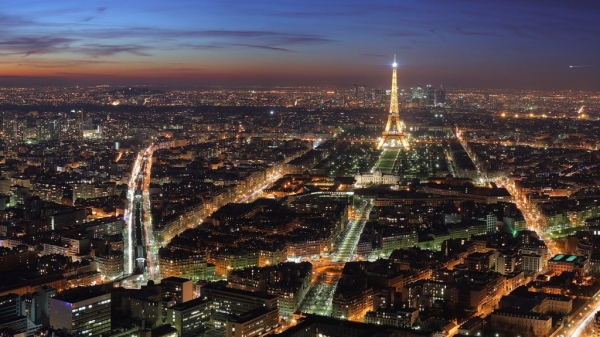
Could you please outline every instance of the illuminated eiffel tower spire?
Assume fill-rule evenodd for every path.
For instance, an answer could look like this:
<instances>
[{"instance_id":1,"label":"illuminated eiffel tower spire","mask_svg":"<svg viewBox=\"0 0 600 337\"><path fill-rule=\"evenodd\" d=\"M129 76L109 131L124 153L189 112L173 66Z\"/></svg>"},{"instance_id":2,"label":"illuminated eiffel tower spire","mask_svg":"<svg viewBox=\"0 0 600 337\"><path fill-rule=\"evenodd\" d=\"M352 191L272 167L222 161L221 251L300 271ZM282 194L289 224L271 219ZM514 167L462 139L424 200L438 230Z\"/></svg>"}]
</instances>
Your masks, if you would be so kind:
<instances>
[{"instance_id":1,"label":"illuminated eiffel tower spire","mask_svg":"<svg viewBox=\"0 0 600 337\"><path fill-rule=\"evenodd\" d=\"M392 82L391 95L389 111L391 115L392 113L399 114L398 102L397 83L397 68L396 55L394 55L394 61L392 65L393 69Z\"/></svg>"},{"instance_id":2,"label":"illuminated eiffel tower spire","mask_svg":"<svg viewBox=\"0 0 600 337\"><path fill-rule=\"evenodd\" d=\"M396 55L394 55L394 61L392 65L393 69L392 78L392 83L389 112L388 119L380 141L378 145L378 149L389 147L401 147L408 149L409 146L407 138L404 132L405 127L404 124L400 119L399 113L398 98L397 75L397 68Z\"/></svg>"}]
</instances>

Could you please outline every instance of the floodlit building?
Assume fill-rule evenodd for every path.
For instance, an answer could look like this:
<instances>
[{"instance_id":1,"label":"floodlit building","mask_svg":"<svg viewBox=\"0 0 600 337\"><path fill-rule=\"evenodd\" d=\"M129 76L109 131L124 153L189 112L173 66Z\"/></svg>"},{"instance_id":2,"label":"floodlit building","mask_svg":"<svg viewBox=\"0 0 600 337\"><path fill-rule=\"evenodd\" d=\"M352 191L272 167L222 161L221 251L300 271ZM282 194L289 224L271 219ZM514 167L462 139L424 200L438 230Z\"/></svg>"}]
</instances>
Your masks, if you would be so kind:
<instances>
[{"instance_id":1,"label":"floodlit building","mask_svg":"<svg viewBox=\"0 0 600 337\"><path fill-rule=\"evenodd\" d=\"M397 185L401 181L401 177L399 175L395 174L388 173L384 173L380 170L376 170L373 172L359 173L355 175L356 186L377 185Z\"/></svg>"},{"instance_id":2,"label":"floodlit building","mask_svg":"<svg viewBox=\"0 0 600 337\"><path fill-rule=\"evenodd\" d=\"M599 311L595 313L593 324L594 330L594 337L600 337L600 311Z\"/></svg>"},{"instance_id":3,"label":"floodlit building","mask_svg":"<svg viewBox=\"0 0 600 337\"><path fill-rule=\"evenodd\" d=\"M373 305L374 293L373 288L368 287L361 289L356 289L340 292L336 292L333 298L333 303L332 316L335 318L344 319L361 322L364 321L364 317L368 311L373 311Z\"/></svg>"},{"instance_id":4,"label":"floodlit building","mask_svg":"<svg viewBox=\"0 0 600 337\"><path fill-rule=\"evenodd\" d=\"M95 259L97 260L98 270L103 278L107 280L113 280L117 278L122 276L124 272L124 260L122 251L111 251L110 253L97 255Z\"/></svg>"},{"instance_id":5,"label":"floodlit building","mask_svg":"<svg viewBox=\"0 0 600 337\"><path fill-rule=\"evenodd\" d=\"M207 263L206 255L203 253L198 253L181 250L172 250L164 248L159 249L159 264L160 272L162 277L188 277L194 280L213 280L215 277L215 266L211 264Z\"/></svg>"},{"instance_id":6,"label":"floodlit building","mask_svg":"<svg viewBox=\"0 0 600 337\"><path fill-rule=\"evenodd\" d=\"M571 255L559 254L551 258L548 262L548 270L558 275L565 271L574 271L582 275L586 273L588 269L588 259L583 256Z\"/></svg>"},{"instance_id":7,"label":"floodlit building","mask_svg":"<svg viewBox=\"0 0 600 337\"><path fill-rule=\"evenodd\" d=\"M517 334L521 333L526 334L533 332L533 336L544 337L549 336L552 330L552 320L551 316L547 316L539 313L516 313L508 311L496 310L491 314L490 324L493 328L511 332Z\"/></svg>"}]
</instances>

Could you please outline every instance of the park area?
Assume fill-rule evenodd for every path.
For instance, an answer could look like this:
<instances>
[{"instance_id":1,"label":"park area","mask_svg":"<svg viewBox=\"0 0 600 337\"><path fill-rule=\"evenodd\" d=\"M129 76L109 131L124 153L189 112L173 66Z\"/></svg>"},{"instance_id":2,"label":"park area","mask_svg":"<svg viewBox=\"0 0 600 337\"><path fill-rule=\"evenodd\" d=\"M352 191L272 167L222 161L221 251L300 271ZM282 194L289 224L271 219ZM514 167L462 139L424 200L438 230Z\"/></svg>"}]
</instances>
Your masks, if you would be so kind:
<instances>
[{"instance_id":1,"label":"park area","mask_svg":"<svg viewBox=\"0 0 600 337\"><path fill-rule=\"evenodd\" d=\"M394 167L395 162L399 152L398 150L387 150L382 153L378 162L375 168L381 170L381 172L386 173L391 173Z\"/></svg>"}]
</instances>

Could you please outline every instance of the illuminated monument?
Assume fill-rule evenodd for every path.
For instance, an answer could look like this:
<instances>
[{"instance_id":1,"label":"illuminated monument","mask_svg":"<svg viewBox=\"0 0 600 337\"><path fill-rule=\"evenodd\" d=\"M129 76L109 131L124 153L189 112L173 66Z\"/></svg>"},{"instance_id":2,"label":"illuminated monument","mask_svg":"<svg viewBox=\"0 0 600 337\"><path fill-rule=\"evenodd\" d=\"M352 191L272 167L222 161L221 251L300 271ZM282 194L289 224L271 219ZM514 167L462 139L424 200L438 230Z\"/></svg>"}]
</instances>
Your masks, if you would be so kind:
<instances>
[{"instance_id":1,"label":"illuminated monument","mask_svg":"<svg viewBox=\"0 0 600 337\"><path fill-rule=\"evenodd\" d=\"M399 114L398 99L397 76L397 63L394 55L392 83L390 105L388 119L380 141L378 145L378 149L393 148L401 148L408 149L409 147L407 136L405 133L405 125L401 120Z\"/></svg>"}]
</instances>

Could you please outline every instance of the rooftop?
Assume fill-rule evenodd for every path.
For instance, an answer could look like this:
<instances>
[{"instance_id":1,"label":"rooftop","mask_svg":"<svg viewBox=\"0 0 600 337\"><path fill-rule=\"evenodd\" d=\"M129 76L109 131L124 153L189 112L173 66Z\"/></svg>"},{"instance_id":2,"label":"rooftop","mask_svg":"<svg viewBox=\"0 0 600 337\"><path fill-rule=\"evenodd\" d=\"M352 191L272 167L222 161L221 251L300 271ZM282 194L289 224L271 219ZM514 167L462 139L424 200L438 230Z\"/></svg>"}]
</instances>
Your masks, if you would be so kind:
<instances>
[{"instance_id":1,"label":"rooftop","mask_svg":"<svg viewBox=\"0 0 600 337\"><path fill-rule=\"evenodd\" d=\"M192 300L172 306L170 309L176 310L179 311L184 311L204 304L210 302L210 300L205 298L197 298Z\"/></svg>"},{"instance_id":2,"label":"rooftop","mask_svg":"<svg viewBox=\"0 0 600 337\"><path fill-rule=\"evenodd\" d=\"M550 259L551 262L576 262L574 263L585 261L586 259L587 258L583 256L559 254Z\"/></svg>"},{"instance_id":3,"label":"rooftop","mask_svg":"<svg viewBox=\"0 0 600 337\"><path fill-rule=\"evenodd\" d=\"M161 283L184 283L190 281L189 279L185 278L176 277L172 276L172 277L163 278L161 281Z\"/></svg>"},{"instance_id":4,"label":"rooftop","mask_svg":"<svg viewBox=\"0 0 600 337\"><path fill-rule=\"evenodd\" d=\"M206 292L220 291L236 295L245 296L249 296L257 298L265 299L270 300L275 299L279 296L258 292L253 292L247 291L231 288L226 288L226 283L220 282L216 282L214 283L210 283L202 286L201 291L203 297Z\"/></svg>"},{"instance_id":5,"label":"rooftop","mask_svg":"<svg viewBox=\"0 0 600 337\"><path fill-rule=\"evenodd\" d=\"M55 299L63 302L74 303L105 295L110 293L104 290L103 287L93 286L95 287L81 287L69 289L62 292L57 295Z\"/></svg>"}]
</instances>

